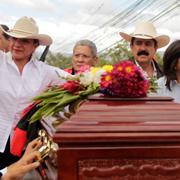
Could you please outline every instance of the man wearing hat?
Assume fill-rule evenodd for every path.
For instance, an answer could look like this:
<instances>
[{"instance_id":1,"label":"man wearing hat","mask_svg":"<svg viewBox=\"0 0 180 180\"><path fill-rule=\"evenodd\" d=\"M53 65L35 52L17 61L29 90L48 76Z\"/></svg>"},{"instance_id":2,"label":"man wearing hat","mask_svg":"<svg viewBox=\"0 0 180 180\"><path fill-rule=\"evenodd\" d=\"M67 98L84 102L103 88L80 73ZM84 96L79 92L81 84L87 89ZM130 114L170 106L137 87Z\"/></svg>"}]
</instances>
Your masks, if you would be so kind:
<instances>
[{"instance_id":1,"label":"man wearing hat","mask_svg":"<svg viewBox=\"0 0 180 180\"><path fill-rule=\"evenodd\" d=\"M161 48L165 46L169 43L170 39L167 35L159 35L158 37L156 30L154 26L151 22L142 22L138 24L137 25L133 34L127 34L123 32L120 32L121 37L126 40L130 42L130 47L132 52L134 56L134 63L140 67L144 71L145 75L149 78L153 76L157 78L159 78L164 75L163 74L159 66L155 60L154 59L155 54L158 48Z\"/></svg>"},{"instance_id":2,"label":"man wearing hat","mask_svg":"<svg viewBox=\"0 0 180 180\"><path fill-rule=\"evenodd\" d=\"M41 34L39 32L37 24L33 18L26 17L22 17L17 21L12 29L8 31L3 30L3 32L9 36L10 45L9 46L10 52L6 54L5 58L0 60L0 104L4 104L0 108L0 137L0 169L8 165L18 158L10 157L9 150L9 145L10 141L8 141L9 135L12 134L12 131L20 119L21 113L24 109L32 103L32 99L41 92L45 90L47 86L58 83L58 84L64 82L59 76L66 76L69 74L62 70L46 64L38 60L34 54L36 49L39 45L43 45L47 46L52 43L52 39L49 35Z\"/></svg>"}]
</instances>

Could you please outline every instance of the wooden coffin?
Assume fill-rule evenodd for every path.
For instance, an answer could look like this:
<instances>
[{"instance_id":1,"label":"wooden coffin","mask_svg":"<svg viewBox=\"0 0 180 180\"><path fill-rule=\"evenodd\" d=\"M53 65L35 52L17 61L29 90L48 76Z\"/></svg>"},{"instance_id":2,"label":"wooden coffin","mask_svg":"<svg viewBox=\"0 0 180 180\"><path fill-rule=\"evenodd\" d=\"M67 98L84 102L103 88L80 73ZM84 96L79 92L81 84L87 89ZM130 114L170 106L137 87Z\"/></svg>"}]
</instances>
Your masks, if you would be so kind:
<instances>
[{"instance_id":1,"label":"wooden coffin","mask_svg":"<svg viewBox=\"0 0 180 180\"><path fill-rule=\"evenodd\" d=\"M79 111L66 121L57 127L55 133L50 132L54 142L55 142L60 146L57 153L58 161L58 179L61 180L145 180L171 180L175 180L180 179L180 105L173 102L171 98L161 97L141 98L133 99L109 98L98 96L94 96L80 106Z\"/></svg>"}]
</instances>

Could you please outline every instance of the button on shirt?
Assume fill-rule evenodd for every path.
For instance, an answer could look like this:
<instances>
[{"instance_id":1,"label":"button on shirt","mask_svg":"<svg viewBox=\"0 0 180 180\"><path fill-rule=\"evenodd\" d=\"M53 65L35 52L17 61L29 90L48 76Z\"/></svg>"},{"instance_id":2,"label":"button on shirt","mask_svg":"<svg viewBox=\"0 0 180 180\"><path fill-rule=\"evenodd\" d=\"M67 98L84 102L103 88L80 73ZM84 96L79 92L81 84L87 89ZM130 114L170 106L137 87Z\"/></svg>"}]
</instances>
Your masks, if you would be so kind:
<instances>
[{"instance_id":1,"label":"button on shirt","mask_svg":"<svg viewBox=\"0 0 180 180\"><path fill-rule=\"evenodd\" d=\"M12 128L16 125L20 118L20 114L22 110L32 103L32 99L41 92L45 90L48 85L57 84L64 82L64 80L60 79L58 75L65 77L69 74L68 73L60 69L46 64L42 62L37 60L33 57L24 67L21 75L18 68L12 59L11 54L9 53L0 60L0 105L1 103L0 110L0 126L1 124L0 131L2 127L2 122L5 118L10 127Z\"/></svg>"}]
</instances>

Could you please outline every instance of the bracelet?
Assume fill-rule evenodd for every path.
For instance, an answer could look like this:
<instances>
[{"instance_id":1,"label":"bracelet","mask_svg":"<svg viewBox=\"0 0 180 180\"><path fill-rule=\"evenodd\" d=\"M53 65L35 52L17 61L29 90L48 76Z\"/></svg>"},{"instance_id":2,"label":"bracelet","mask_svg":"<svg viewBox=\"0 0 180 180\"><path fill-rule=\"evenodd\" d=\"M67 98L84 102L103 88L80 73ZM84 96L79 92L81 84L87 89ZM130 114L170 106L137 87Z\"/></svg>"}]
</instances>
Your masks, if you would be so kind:
<instances>
[{"instance_id":1,"label":"bracelet","mask_svg":"<svg viewBox=\"0 0 180 180\"><path fill-rule=\"evenodd\" d=\"M5 168L0 170L0 177L1 177L5 174L7 173L7 167Z\"/></svg>"}]
</instances>

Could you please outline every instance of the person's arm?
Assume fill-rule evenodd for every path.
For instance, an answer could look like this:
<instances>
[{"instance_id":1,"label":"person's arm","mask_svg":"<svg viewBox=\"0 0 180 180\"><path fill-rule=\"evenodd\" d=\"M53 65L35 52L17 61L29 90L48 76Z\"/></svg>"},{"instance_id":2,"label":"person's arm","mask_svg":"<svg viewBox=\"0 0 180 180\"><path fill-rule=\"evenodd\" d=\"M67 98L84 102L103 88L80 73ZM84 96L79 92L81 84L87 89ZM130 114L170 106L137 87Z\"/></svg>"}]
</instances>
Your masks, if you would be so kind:
<instances>
[{"instance_id":1,"label":"person's arm","mask_svg":"<svg viewBox=\"0 0 180 180\"><path fill-rule=\"evenodd\" d=\"M40 164L41 163L37 161L33 161L36 160L41 159L40 156L40 154L38 150L41 146L42 145L41 140L40 142L38 138L29 143L23 156L20 160L13 164L9 166L4 170L7 171L1 178L1 180L18 180L23 177L26 173L33 169L37 168Z\"/></svg>"},{"instance_id":2,"label":"person's arm","mask_svg":"<svg viewBox=\"0 0 180 180\"><path fill-rule=\"evenodd\" d=\"M20 159L20 160L13 164L7 167L7 172L0 178L3 180L16 180L16 179L18 180L22 178L26 173L33 169L37 168L40 164L41 163L37 161L33 162L33 160L37 159L38 156L40 156L39 152L37 151L34 152L29 154L27 154Z\"/></svg>"}]
</instances>

